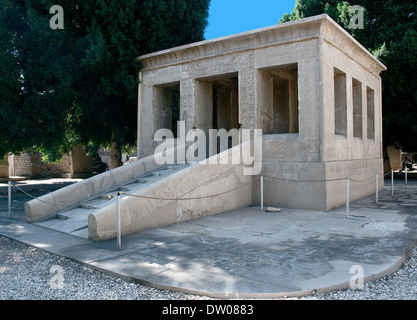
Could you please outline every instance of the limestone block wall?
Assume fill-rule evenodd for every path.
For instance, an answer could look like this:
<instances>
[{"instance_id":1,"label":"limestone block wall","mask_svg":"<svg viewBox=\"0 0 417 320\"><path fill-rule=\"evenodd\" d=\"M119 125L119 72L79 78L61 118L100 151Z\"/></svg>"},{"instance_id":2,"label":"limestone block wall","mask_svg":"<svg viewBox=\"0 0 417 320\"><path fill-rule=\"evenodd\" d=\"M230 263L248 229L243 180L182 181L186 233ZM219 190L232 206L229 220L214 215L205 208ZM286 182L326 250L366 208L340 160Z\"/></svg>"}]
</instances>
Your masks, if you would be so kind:
<instances>
[{"instance_id":1,"label":"limestone block wall","mask_svg":"<svg viewBox=\"0 0 417 320\"><path fill-rule=\"evenodd\" d=\"M275 135L263 135L263 154L262 171L260 175L264 177L264 206L286 207L319 210L326 210L326 192L325 171L325 164L318 161L303 161L301 157L300 148L299 134L277 134ZM258 179L253 186L253 204L260 205L260 183Z\"/></svg>"},{"instance_id":2,"label":"limestone block wall","mask_svg":"<svg viewBox=\"0 0 417 320\"><path fill-rule=\"evenodd\" d=\"M68 155L64 155L61 162L58 164L53 164L47 163L42 160L42 154L32 151L28 151L14 156L14 176L23 176L35 178L54 177L60 177L62 174L70 172L70 168L69 164Z\"/></svg>"},{"instance_id":3,"label":"limestone block wall","mask_svg":"<svg viewBox=\"0 0 417 320\"><path fill-rule=\"evenodd\" d=\"M292 125L288 125L288 133L268 134L263 135L263 162L261 174L264 178L264 205L308 209L326 210L326 202L325 164L321 162L322 152L320 134L321 126L320 119L321 107L318 88L320 59L318 40L309 38L304 41L289 44L285 46L270 47L257 52L256 67L263 73L273 74L277 70L296 70L297 79L296 84L297 88L285 94L289 97L289 104L295 103L297 111ZM258 86L258 111L274 97L264 97L268 92L265 88L265 78ZM258 180L253 187L253 204L260 205L260 185ZM264 132L268 132L268 128L264 123L262 127Z\"/></svg>"},{"instance_id":4,"label":"limestone block wall","mask_svg":"<svg viewBox=\"0 0 417 320\"><path fill-rule=\"evenodd\" d=\"M390 161L390 165L393 171L394 170L398 170L402 169L402 151L398 149L393 146L388 146L387 149L388 156Z\"/></svg>"},{"instance_id":5,"label":"limestone block wall","mask_svg":"<svg viewBox=\"0 0 417 320\"><path fill-rule=\"evenodd\" d=\"M79 145L73 149L71 153L72 163L72 167L73 173L92 173L93 171L93 167L94 157L90 156L87 156L86 151L82 146Z\"/></svg>"},{"instance_id":6,"label":"limestone block wall","mask_svg":"<svg viewBox=\"0 0 417 320\"><path fill-rule=\"evenodd\" d=\"M376 175L378 172L378 190L381 191L384 189L384 182L383 159L360 159L362 160L348 161L342 161L326 162L326 179L328 180L326 184L326 191L327 197L326 201L327 205L326 210L330 210L345 204L346 202L346 195L347 177L350 181L350 196L349 198L351 202L372 195L376 193Z\"/></svg>"},{"instance_id":7,"label":"limestone block wall","mask_svg":"<svg viewBox=\"0 0 417 320\"><path fill-rule=\"evenodd\" d=\"M9 171L8 158L7 155L0 165L0 178L8 178L9 176Z\"/></svg>"},{"instance_id":8,"label":"limestone block wall","mask_svg":"<svg viewBox=\"0 0 417 320\"><path fill-rule=\"evenodd\" d=\"M62 175L74 173L85 173L92 174L93 170L94 157L88 156L82 146L76 146L71 153L71 158L65 153L59 163L48 163L42 160L43 154L29 150L13 156L10 159L13 163L14 176L22 176L32 178L61 177Z\"/></svg>"},{"instance_id":9,"label":"limestone block wall","mask_svg":"<svg viewBox=\"0 0 417 320\"><path fill-rule=\"evenodd\" d=\"M383 179L384 169L383 165L382 132L382 101L380 73L387 69L356 41L345 36L345 31L339 27L335 27L327 20L323 25L323 36L320 40L321 55L320 74L321 83L320 92L321 100L322 160L325 164L325 176L328 181L326 185L326 209L330 210L346 203L346 178L351 179L350 190L350 200L353 201L374 194L376 190L376 174L379 173L379 190L383 189ZM325 32L331 28L333 32Z\"/></svg>"}]
</instances>

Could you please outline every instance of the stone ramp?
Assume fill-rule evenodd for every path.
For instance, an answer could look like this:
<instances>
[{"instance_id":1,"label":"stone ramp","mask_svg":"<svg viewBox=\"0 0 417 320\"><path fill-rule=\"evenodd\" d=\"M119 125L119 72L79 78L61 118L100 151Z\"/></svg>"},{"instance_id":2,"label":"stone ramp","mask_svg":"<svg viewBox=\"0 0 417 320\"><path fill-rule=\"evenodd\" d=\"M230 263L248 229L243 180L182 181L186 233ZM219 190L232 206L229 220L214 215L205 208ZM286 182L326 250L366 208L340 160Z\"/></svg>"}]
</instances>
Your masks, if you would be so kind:
<instances>
[{"instance_id":1,"label":"stone ramp","mask_svg":"<svg viewBox=\"0 0 417 320\"><path fill-rule=\"evenodd\" d=\"M98 207L99 202L108 204L112 199L109 194L114 198L119 190L129 184L140 183L135 180L145 177L149 180L155 171L160 170L168 165L159 163L155 159L162 156L163 153L141 159L124 166L103 173L42 196L31 201L25 203L25 218L28 223L38 223L42 221L58 218L58 212L65 221L67 219L61 213L71 209L80 208L86 209L91 211ZM177 146L177 147L166 151L166 156L185 151L185 146Z\"/></svg>"},{"instance_id":2,"label":"stone ramp","mask_svg":"<svg viewBox=\"0 0 417 320\"><path fill-rule=\"evenodd\" d=\"M83 201L72 207L56 213L56 215L52 218L48 218L35 223L36 225L84 238L88 238L88 219L89 215L117 201L117 195L119 192L124 194L135 193L150 186L154 183L178 171L188 167L188 165L175 164L166 166L145 174L137 178L98 195ZM126 195L122 195L124 198Z\"/></svg>"},{"instance_id":3,"label":"stone ramp","mask_svg":"<svg viewBox=\"0 0 417 320\"><path fill-rule=\"evenodd\" d=\"M241 161L232 161L242 154L249 154L249 148L253 147L253 142L249 140L243 143L212 157L191 165L170 175L160 177L161 179L152 183L147 187L125 192L120 202L120 212L121 232L123 236L151 229L175 224L246 207L252 204L252 186L257 177L251 174L255 170ZM106 206L92 213L88 218L88 225L89 239L100 241L108 240L117 237L117 221L116 217L117 203L113 201ZM149 177L145 177L137 183L145 183ZM152 174L164 174L156 172Z\"/></svg>"},{"instance_id":4,"label":"stone ramp","mask_svg":"<svg viewBox=\"0 0 417 320\"><path fill-rule=\"evenodd\" d=\"M253 168L243 162L233 161L242 154L248 154L254 143L249 140L210 158L191 164L181 164L170 165L162 164L155 159L168 158L170 152L176 153L177 149L168 150L162 155L150 156L123 167L115 169L93 177L25 203L25 213L27 222L83 238L99 241L111 239L117 237L117 194L121 192L120 210L121 232L125 235L220 213L246 207L252 204L252 185L256 178L253 174Z\"/></svg>"}]
</instances>

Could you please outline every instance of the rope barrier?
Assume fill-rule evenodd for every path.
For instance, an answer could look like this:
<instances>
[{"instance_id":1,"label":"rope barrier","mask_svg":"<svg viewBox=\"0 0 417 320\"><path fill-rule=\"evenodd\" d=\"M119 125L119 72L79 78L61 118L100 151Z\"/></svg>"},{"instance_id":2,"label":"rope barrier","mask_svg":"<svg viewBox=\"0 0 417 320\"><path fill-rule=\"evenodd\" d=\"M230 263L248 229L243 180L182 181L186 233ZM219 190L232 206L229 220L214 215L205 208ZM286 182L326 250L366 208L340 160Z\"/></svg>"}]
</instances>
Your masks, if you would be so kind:
<instances>
[{"instance_id":1,"label":"rope barrier","mask_svg":"<svg viewBox=\"0 0 417 320\"><path fill-rule=\"evenodd\" d=\"M343 178L331 179L309 180L293 179L281 178L266 176L263 177L269 179L273 180L277 180L289 182L294 182L313 183L328 182L345 181L348 179L353 182L360 183L368 181L375 178L374 177L374 176L364 180L357 180L347 177Z\"/></svg>"},{"instance_id":2,"label":"rope barrier","mask_svg":"<svg viewBox=\"0 0 417 320\"><path fill-rule=\"evenodd\" d=\"M39 199L39 197L36 197L26 192L17 186L16 186L14 182L12 182L13 186L20 191L34 200L36 200L40 202L44 203L61 207L70 207L79 205L79 203L70 203L72 204L66 203L59 204L57 203L53 203L43 200ZM51 194L51 192L48 193Z\"/></svg>"},{"instance_id":3,"label":"rope barrier","mask_svg":"<svg viewBox=\"0 0 417 320\"><path fill-rule=\"evenodd\" d=\"M166 201L186 201L199 200L208 198L215 197L230 193L241 189L251 184L255 181L261 178L259 177L256 178L234 189L223 192L216 194L205 196L194 197L188 198L166 198L154 197L138 195L134 195L123 192L120 192L121 195L124 195L139 198L155 200Z\"/></svg>"},{"instance_id":4,"label":"rope barrier","mask_svg":"<svg viewBox=\"0 0 417 320\"><path fill-rule=\"evenodd\" d=\"M256 178L234 189L226 191L221 193L205 196L196 197L190 198L166 198L154 197L135 195L124 192L118 192L122 195L124 195L139 198L150 199L164 201L187 201L196 200L214 197L233 192L243 188L251 184L255 181L261 178L259 177ZM31 195L20 188L18 186L14 185L18 190L35 200L48 204L67 207L75 206L79 205L79 203L63 204L52 203L38 198Z\"/></svg>"},{"instance_id":5,"label":"rope barrier","mask_svg":"<svg viewBox=\"0 0 417 320\"><path fill-rule=\"evenodd\" d=\"M26 195L32 198L33 199L37 199L37 198L31 195L23 190L17 186L16 186L14 182L12 182L13 187L14 187ZM41 201L40 199L39 201Z\"/></svg>"},{"instance_id":6,"label":"rope barrier","mask_svg":"<svg viewBox=\"0 0 417 320\"><path fill-rule=\"evenodd\" d=\"M390 170L388 173L384 174L377 173L380 175L384 175L385 176L390 175L393 171L394 170Z\"/></svg>"},{"instance_id":7,"label":"rope barrier","mask_svg":"<svg viewBox=\"0 0 417 320\"><path fill-rule=\"evenodd\" d=\"M122 195L139 198L156 200L163 201L186 201L199 200L208 198L215 197L234 192L243 188L247 186L260 179L262 177L258 176L250 181L234 189L219 193L210 195L204 196L185 198L170 198L145 196L139 195L135 195L124 192L120 192L121 196ZM375 177L371 177L363 180L358 180L346 177L346 178L327 179L311 180L293 179L273 177L267 176L263 176L264 179L276 180L288 182L316 183L346 181L348 178L350 182L360 183L367 182ZM13 187L14 187L29 197L40 202L65 208L65 207L69 207L78 206L80 203L54 203L40 199L23 190L13 182L11 182ZM394 170L390 170L390 172L383 174L375 173L382 176L386 176L391 174ZM7 197L0 196L0 198L5 198Z\"/></svg>"}]
</instances>

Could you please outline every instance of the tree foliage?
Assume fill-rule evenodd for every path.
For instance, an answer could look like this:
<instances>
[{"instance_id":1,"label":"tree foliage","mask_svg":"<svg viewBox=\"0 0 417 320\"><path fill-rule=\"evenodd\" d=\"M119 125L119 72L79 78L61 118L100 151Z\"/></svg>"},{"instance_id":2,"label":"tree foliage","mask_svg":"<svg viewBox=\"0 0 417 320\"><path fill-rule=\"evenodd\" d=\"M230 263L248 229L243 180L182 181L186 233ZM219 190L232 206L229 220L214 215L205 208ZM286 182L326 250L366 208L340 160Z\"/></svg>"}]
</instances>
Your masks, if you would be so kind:
<instances>
[{"instance_id":1,"label":"tree foliage","mask_svg":"<svg viewBox=\"0 0 417 320\"><path fill-rule=\"evenodd\" d=\"M58 156L71 147L71 117L73 112L76 93L72 87L76 71L71 65L72 48L69 46L70 40L69 34L53 32L49 27L48 11L40 16L37 10L39 6L39 1L7 0L0 0L0 138L0 159L8 152L18 152L30 147L43 151L49 150L50 159L56 160Z\"/></svg>"},{"instance_id":2,"label":"tree foliage","mask_svg":"<svg viewBox=\"0 0 417 320\"><path fill-rule=\"evenodd\" d=\"M73 0L0 0L0 157L8 152L18 152L31 147L55 160L79 142L94 149L100 146L109 146L112 140L116 142L114 146L120 150L121 146L132 146L136 144L137 124L137 99L138 73L141 67L136 58L140 55L197 41L203 40L207 22L210 0L85 0L81 2ZM64 30L52 30L48 24L52 16L48 10L54 5L60 5L64 10Z\"/></svg>"},{"instance_id":3,"label":"tree foliage","mask_svg":"<svg viewBox=\"0 0 417 320\"><path fill-rule=\"evenodd\" d=\"M383 108L384 140L385 145L394 145L410 152L417 151L417 126L416 116L417 106L417 2L413 0L357 0L353 1L329 0L297 0L293 13L284 15L280 22L284 22L325 13L330 16L350 33L363 45L387 66L388 70L381 74L383 86ZM350 8L355 5L361 5L364 9L364 29L350 29L350 22L351 17Z\"/></svg>"}]
</instances>

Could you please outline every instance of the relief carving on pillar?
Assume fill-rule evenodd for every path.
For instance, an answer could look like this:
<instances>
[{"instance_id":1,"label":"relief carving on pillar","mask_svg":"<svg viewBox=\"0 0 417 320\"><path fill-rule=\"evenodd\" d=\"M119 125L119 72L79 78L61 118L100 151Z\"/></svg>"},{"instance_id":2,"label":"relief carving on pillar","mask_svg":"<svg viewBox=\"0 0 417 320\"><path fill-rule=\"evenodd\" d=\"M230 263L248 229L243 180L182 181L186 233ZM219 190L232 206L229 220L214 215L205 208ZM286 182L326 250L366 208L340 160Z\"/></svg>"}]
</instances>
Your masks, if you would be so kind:
<instances>
[{"instance_id":1,"label":"relief carving on pillar","mask_svg":"<svg viewBox=\"0 0 417 320\"><path fill-rule=\"evenodd\" d=\"M194 79L189 79L181 81L180 86L181 103L180 110L180 120L186 122L186 127L187 133L191 129L194 124L194 91L195 86Z\"/></svg>"},{"instance_id":2,"label":"relief carving on pillar","mask_svg":"<svg viewBox=\"0 0 417 320\"><path fill-rule=\"evenodd\" d=\"M255 127L255 117L256 85L256 69L251 68L243 70L239 73L239 81L240 103L240 112L239 121L243 128L254 129Z\"/></svg>"}]
</instances>

